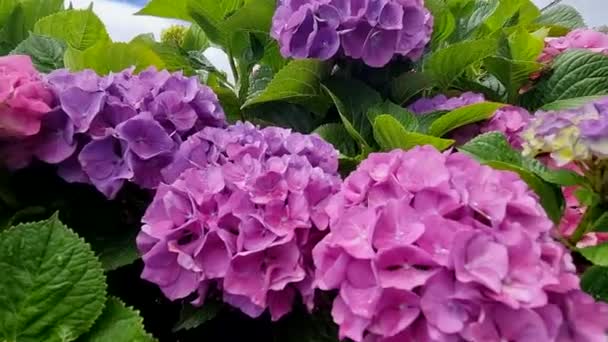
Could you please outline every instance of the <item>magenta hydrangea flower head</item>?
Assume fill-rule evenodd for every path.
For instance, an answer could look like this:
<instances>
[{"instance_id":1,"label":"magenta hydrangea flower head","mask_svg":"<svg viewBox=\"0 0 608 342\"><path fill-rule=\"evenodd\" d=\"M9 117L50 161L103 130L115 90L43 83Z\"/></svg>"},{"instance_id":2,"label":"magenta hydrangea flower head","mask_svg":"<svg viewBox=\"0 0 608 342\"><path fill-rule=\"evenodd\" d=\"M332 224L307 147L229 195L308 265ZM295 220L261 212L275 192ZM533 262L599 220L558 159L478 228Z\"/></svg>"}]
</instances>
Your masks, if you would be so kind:
<instances>
[{"instance_id":1,"label":"magenta hydrangea flower head","mask_svg":"<svg viewBox=\"0 0 608 342\"><path fill-rule=\"evenodd\" d=\"M431 113L437 111L450 111L469 105L486 101L483 94L471 92L464 92L460 96L448 97L442 94L436 96L431 98L420 98L407 107L413 113L420 115Z\"/></svg>"},{"instance_id":2,"label":"magenta hydrangea flower head","mask_svg":"<svg viewBox=\"0 0 608 342\"><path fill-rule=\"evenodd\" d=\"M0 56L0 138L13 139L18 139L34 135L39 132L42 118L51 111L56 101L53 94L44 83L33 65L30 57L22 55Z\"/></svg>"},{"instance_id":3,"label":"magenta hydrangea flower head","mask_svg":"<svg viewBox=\"0 0 608 342\"><path fill-rule=\"evenodd\" d=\"M317 270L316 285L323 290L338 290L331 313L339 328L340 338L349 338L357 342L442 341L603 341L608 327L608 305L597 303L579 289L578 280L571 258L563 246L551 239L550 232L553 226L540 205L538 199L516 174L489 168L460 153L441 153L428 145L405 152L401 150L372 154L345 180L339 193L324 208L330 219L330 232L312 251ZM588 325L576 324L588 319Z\"/></svg>"},{"instance_id":4,"label":"magenta hydrangea flower head","mask_svg":"<svg viewBox=\"0 0 608 342\"><path fill-rule=\"evenodd\" d=\"M354 59L360 59L369 66L382 67L397 55L415 59L420 58L425 46L430 40L433 23L433 19L430 13L424 6L423 0L280 0L272 22L271 36L279 42L281 52L284 57L328 59L339 53Z\"/></svg>"},{"instance_id":5,"label":"magenta hydrangea flower head","mask_svg":"<svg viewBox=\"0 0 608 342\"><path fill-rule=\"evenodd\" d=\"M565 36L556 38L552 37L545 39L545 47L539 59L539 61L544 63L549 62L562 53L572 49L584 49L599 53L608 54L608 34L588 29L577 29L570 32Z\"/></svg>"},{"instance_id":6,"label":"magenta hydrangea flower head","mask_svg":"<svg viewBox=\"0 0 608 342\"><path fill-rule=\"evenodd\" d=\"M131 181L144 188L155 189L161 179L161 169L169 164L182 141L194 133L207 126L222 127L226 125L225 116L216 96L211 89L199 83L196 77L185 77L180 73L171 73L150 68L138 74L129 69L102 77L90 70L73 73L66 70L59 70L47 75L47 83L59 99L59 107L44 118L40 132L18 145L4 146L2 154L7 156L12 168L25 167L32 156L51 164L57 164L60 176L70 182L91 183L109 198L113 198L120 189L125 181ZM30 151L28 158L13 157L24 150Z\"/></svg>"},{"instance_id":7,"label":"magenta hydrangea flower head","mask_svg":"<svg viewBox=\"0 0 608 342\"><path fill-rule=\"evenodd\" d=\"M311 309L313 304L313 275L312 248L325 234L329 218L323 209L329 198L339 190L340 180L337 171L338 151L315 135L305 135L274 127L260 129L248 123L239 123L224 129L207 127L183 143L173 164L166 168L163 173L168 182L161 184L153 201L143 219L143 226L137 240L145 265L142 278L157 284L170 300L181 299L198 292L194 304L202 304L209 290L221 291L224 301L252 317L257 317L268 308L275 321L290 310L298 293Z\"/></svg>"}]
</instances>

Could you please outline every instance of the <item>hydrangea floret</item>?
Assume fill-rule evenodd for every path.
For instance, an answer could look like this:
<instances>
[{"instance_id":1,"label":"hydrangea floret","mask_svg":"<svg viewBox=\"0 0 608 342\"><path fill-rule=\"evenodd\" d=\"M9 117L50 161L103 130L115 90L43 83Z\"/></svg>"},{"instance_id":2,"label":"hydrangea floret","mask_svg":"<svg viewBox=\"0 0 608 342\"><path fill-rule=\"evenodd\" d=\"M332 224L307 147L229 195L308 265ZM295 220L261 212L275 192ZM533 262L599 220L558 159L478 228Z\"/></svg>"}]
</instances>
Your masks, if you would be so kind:
<instances>
[{"instance_id":1,"label":"hydrangea floret","mask_svg":"<svg viewBox=\"0 0 608 342\"><path fill-rule=\"evenodd\" d=\"M200 84L196 77L186 77L179 73L171 73L150 68L136 75L133 68L101 77L91 70L72 72L66 70L57 70L46 76L46 82L58 99L58 105L42 119L40 132L23 140L0 145L1 153L9 167L15 169L27 166L33 158L58 166L58 174L69 182L91 183L108 198L113 198L127 180L144 188L155 189L161 179L160 171L170 163L181 142L194 133L207 126L222 127L226 125L225 116L217 97L209 87Z\"/></svg>"},{"instance_id":2,"label":"hydrangea floret","mask_svg":"<svg viewBox=\"0 0 608 342\"><path fill-rule=\"evenodd\" d=\"M604 341L608 322L608 306L596 301L579 289L579 282L570 254L550 236L552 225L535 196L516 174L489 168L460 153L441 153L428 145L410 150L371 154L345 181L340 192L325 208L330 220L330 233L312 250L317 270L316 285L323 290L338 290L331 313L339 328L340 338L349 338L357 342L438 341Z\"/></svg>"},{"instance_id":3,"label":"hydrangea floret","mask_svg":"<svg viewBox=\"0 0 608 342\"><path fill-rule=\"evenodd\" d=\"M545 46L539 60L541 62L546 63L550 62L562 53L572 49L584 49L599 53L608 54L608 34L589 29L576 29L561 37L550 37L545 39Z\"/></svg>"},{"instance_id":4,"label":"hydrangea floret","mask_svg":"<svg viewBox=\"0 0 608 342\"><path fill-rule=\"evenodd\" d=\"M313 307L314 266L312 259L312 248L325 234L329 219L323 209L329 198L338 191L341 183L338 173L338 152L316 135L305 135L274 127L260 129L248 123L239 123L226 129L208 127L191 137L181 145L174 163L164 170L164 174L168 182L160 185L153 201L143 219L143 226L137 241L145 266L141 277L158 285L168 299L175 300L185 298L197 292L193 304L202 305L209 291L220 292L224 301L252 317L258 317L268 308L273 319L278 319L291 310L295 298L302 298L309 308Z\"/></svg>"},{"instance_id":5,"label":"hydrangea floret","mask_svg":"<svg viewBox=\"0 0 608 342\"><path fill-rule=\"evenodd\" d=\"M361 59L366 64L373 67L381 67L387 64L396 56L402 56L416 60L420 58L426 45L430 40L433 24L433 19L430 13L424 6L424 0L280 0L272 22L271 35L279 42L281 54L285 57L298 58L314 58L326 60L338 55L342 55L355 59Z\"/></svg>"}]
</instances>

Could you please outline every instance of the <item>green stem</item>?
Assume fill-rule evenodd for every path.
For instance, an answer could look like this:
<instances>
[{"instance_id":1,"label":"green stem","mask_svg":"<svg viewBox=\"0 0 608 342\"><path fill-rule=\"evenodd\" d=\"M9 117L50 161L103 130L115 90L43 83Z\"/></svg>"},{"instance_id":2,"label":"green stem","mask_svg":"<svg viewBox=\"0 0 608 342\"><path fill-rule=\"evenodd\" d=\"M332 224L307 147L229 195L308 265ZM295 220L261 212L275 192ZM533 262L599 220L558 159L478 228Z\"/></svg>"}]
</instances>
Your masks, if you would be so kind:
<instances>
[{"instance_id":1,"label":"green stem","mask_svg":"<svg viewBox=\"0 0 608 342\"><path fill-rule=\"evenodd\" d=\"M235 61L231 53L228 56L229 63L234 79L235 89L238 89L239 79L239 75L238 70L236 66Z\"/></svg>"}]
</instances>

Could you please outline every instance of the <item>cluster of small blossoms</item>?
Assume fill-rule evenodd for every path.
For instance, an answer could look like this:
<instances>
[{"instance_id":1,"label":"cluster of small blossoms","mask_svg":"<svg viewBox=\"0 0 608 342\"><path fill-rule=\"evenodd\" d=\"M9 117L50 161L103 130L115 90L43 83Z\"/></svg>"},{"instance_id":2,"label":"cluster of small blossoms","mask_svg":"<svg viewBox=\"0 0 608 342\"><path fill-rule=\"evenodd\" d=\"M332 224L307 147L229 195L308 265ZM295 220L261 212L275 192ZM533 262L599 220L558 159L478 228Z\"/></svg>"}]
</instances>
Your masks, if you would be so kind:
<instances>
[{"instance_id":1,"label":"cluster of small blossoms","mask_svg":"<svg viewBox=\"0 0 608 342\"><path fill-rule=\"evenodd\" d=\"M341 183L338 173L338 151L315 135L305 135L274 127L260 129L250 124L239 124L224 129L208 127L191 137L182 145L174 163L165 170L164 175L171 182L161 184L143 219L144 224L137 241L145 266L141 277L156 284L170 300L185 298L197 292L194 305L202 305L209 291L221 291L224 301L252 317L258 317L268 308L273 319L278 319L291 310L295 298L299 295L310 309L313 305L314 266L312 259L312 248L325 234L329 219L323 209L329 198L338 191Z\"/></svg>"},{"instance_id":2,"label":"cluster of small blossoms","mask_svg":"<svg viewBox=\"0 0 608 342\"><path fill-rule=\"evenodd\" d=\"M545 40L545 47L539 59L540 62L545 63L550 62L562 53L572 49L584 49L599 53L608 54L608 34L588 29L577 29L570 32L565 36L556 38L550 37Z\"/></svg>"},{"instance_id":3,"label":"cluster of small blossoms","mask_svg":"<svg viewBox=\"0 0 608 342\"><path fill-rule=\"evenodd\" d=\"M26 139L11 141L0 145L0 154L9 168L16 169L25 167L35 158L58 166L58 174L69 182L91 183L108 198L113 198L127 180L145 188L154 189L161 180L160 171L172 161L173 155L183 140L206 126L224 127L226 123L224 113L215 94L207 86L201 85L195 77L188 78L179 73L171 73L150 68L137 75L131 69L101 77L91 70L73 73L66 70L58 70L48 75L45 81L58 99L58 104L42 119L40 131Z\"/></svg>"},{"instance_id":4,"label":"cluster of small blossoms","mask_svg":"<svg viewBox=\"0 0 608 342\"><path fill-rule=\"evenodd\" d=\"M424 0L280 0L272 22L271 36L279 42L281 54L286 57L299 58L314 58L326 60L339 53L354 59L360 59L369 66L382 67L397 55L417 59L421 57L425 46L430 40L433 23L433 19L430 13L424 6Z\"/></svg>"},{"instance_id":5,"label":"cluster of small blossoms","mask_svg":"<svg viewBox=\"0 0 608 342\"><path fill-rule=\"evenodd\" d=\"M460 153L443 154L428 145L410 150L372 154L345 180L340 193L333 198L326 208L330 221L330 232L312 251L317 270L316 285L323 290L339 290L331 312L339 328L340 337L364 342L431 341L604 341L608 323L608 305L597 303L580 289L571 257L563 247L549 237L552 224L539 204L538 199L515 173L493 170Z\"/></svg>"},{"instance_id":6,"label":"cluster of small blossoms","mask_svg":"<svg viewBox=\"0 0 608 342\"><path fill-rule=\"evenodd\" d=\"M56 100L54 95L43 81L35 69L29 56L14 55L10 56L0 57L0 139L19 139L37 134L40 129L42 118L51 111Z\"/></svg>"},{"instance_id":7,"label":"cluster of small blossoms","mask_svg":"<svg viewBox=\"0 0 608 342\"><path fill-rule=\"evenodd\" d=\"M591 163L595 160L601 160L608 157L608 98L586 104L579 108L557 111L540 111L535 114L534 118L522 134L524 139L523 150L524 154L534 156L548 153L557 166L561 167L573 162Z\"/></svg>"},{"instance_id":8,"label":"cluster of small blossoms","mask_svg":"<svg viewBox=\"0 0 608 342\"><path fill-rule=\"evenodd\" d=\"M496 111L491 119L478 124L470 124L457 129L450 133L450 138L455 139L458 144L463 144L480 134L495 131L503 133L511 145L520 150L523 141L520 136L532 117L529 112L522 108L513 106L506 106ZM449 98L444 95L438 95L432 98L422 98L409 105L408 109L414 113L420 115L427 114L438 111L449 111L485 101L484 95L471 92L466 92L458 96Z\"/></svg>"}]
</instances>

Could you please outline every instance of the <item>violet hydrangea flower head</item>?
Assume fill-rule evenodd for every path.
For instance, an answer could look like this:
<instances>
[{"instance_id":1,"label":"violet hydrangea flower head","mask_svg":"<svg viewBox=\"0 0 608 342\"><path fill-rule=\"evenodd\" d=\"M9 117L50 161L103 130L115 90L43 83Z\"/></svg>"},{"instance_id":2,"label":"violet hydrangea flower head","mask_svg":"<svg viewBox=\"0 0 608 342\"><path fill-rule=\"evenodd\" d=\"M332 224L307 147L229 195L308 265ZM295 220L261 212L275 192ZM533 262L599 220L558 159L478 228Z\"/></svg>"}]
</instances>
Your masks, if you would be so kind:
<instances>
[{"instance_id":1,"label":"violet hydrangea flower head","mask_svg":"<svg viewBox=\"0 0 608 342\"><path fill-rule=\"evenodd\" d=\"M40 130L42 118L51 111L55 101L54 95L43 82L39 74L34 67L29 56L22 55L0 56L0 138L19 139L37 134Z\"/></svg>"},{"instance_id":2,"label":"violet hydrangea flower head","mask_svg":"<svg viewBox=\"0 0 608 342\"><path fill-rule=\"evenodd\" d=\"M425 8L423 0L280 0L273 19L271 34L279 43L283 57L328 59L339 53L354 59L362 59L368 66L381 67L387 64L394 56L402 56L417 60L421 56L425 46L430 40L433 23L433 19L429 11Z\"/></svg>"},{"instance_id":3,"label":"violet hydrangea flower head","mask_svg":"<svg viewBox=\"0 0 608 342\"><path fill-rule=\"evenodd\" d=\"M562 53L571 49L584 49L599 53L608 54L608 34L589 29L577 29L570 32L565 36L556 38L547 38L545 42L545 47L539 59L539 61L544 63L549 62Z\"/></svg>"},{"instance_id":4,"label":"violet hydrangea flower head","mask_svg":"<svg viewBox=\"0 0 608 342\"><path fill-rule=\"evenodd\" d=\"M174 163L164 170L166 182L160 185L153 201L143 219L143 226L137 240L145 265L142 278L157 284L170 300L182 299L197 292L194 304L202 304L208 291L221 291L224 301L254 318L268 309L275 320L290 311L297 293L311 309L313 302L313 277L312 248L323 236L329 220L324 208L329 198L339 190L340 180L337 171L337 151L317 136L294 133L286 129L271 127L260 129L248 123L239 123L225 129L208 127L186 140L181 146Z\"/></svg>"},{"instance_id":5,"label":"violet hydrangea flower head","mask_svg":"<svg viewBox=\"0 0 608 342\"><path fill-rule=\"evenodd\" d=\"M472 92L464 92L460 96L448 97L442 94L436 96L431 98L422 98L415 101L407 108L415 114L422 115L437 111L450 111L469 105L486 101L482 93L480 94Z\"/></svg>"},{"instance_id":6,"label":"violet hydrangea flower head","mask_svg":"<svg viewBox=\"0 0 608 342\"><path fill-rule=\"evenodd\" d=\"M317 270L316 285L323 290L338 290L331 314L339 326L340 338L349 338L357 342L436 341L603 341L608 325L608 305L598 303L580 290L573 263L565 248L550 238L553 225L544 212L536 196L516 174L489 168L460 153L441 153L428 145L405 152L401 150L371 154L344 182L341 190L328 204L325 210L330 218L330 232L312 251ZM575 324L589 318L589 327Z\"/></svg>"},{"instance_id":7,"label":"violet hydrangea flower head","mask_svg":"<svg viewBox=\"0 0 608 342\"><path fill-rule=\"evenodd\" d=\"M559 167L566 165L573 161L587 162L594 158L601 159L608 157L608 97L582 106L578 108L558 111L540 111L535 114L534 118L522 134L524 141L524 154L533 156L548 153Z\"/></svg>"},{"instance_id":8,"label":"violet hydrangea flower head","mask_svg":"<svg viewBox=\"0 0 608 342\"><path fill-rule=\"evenodd\" d=\"M221 127L226 125L225 116L216 96L211 89L199 83L196 77L185 77L180 73L171 73L150 68L136 75L133 68L101 77L91 70L73 72L58 69L47 76L46 81L59 100L59 106L42 120L40 132L21 144L28 147L29 157L16 158L11 155L25 149L15 145L1 147L2 152L12 164L8 167L17 168L26 166L28 161L34 157L50 164L58 164L58 174L69 182L91 183L109 198L113 198L127 180L144 188L155 189L161 181L161 170L169 164L182 141L206 126Z\"/></svg>"}]
</instances>

